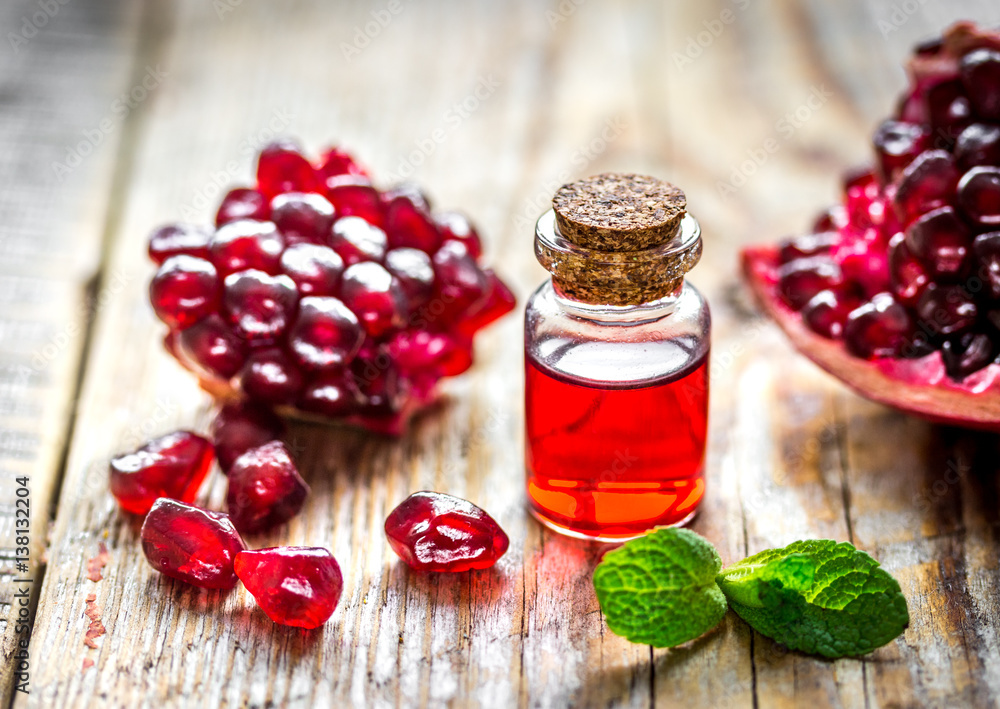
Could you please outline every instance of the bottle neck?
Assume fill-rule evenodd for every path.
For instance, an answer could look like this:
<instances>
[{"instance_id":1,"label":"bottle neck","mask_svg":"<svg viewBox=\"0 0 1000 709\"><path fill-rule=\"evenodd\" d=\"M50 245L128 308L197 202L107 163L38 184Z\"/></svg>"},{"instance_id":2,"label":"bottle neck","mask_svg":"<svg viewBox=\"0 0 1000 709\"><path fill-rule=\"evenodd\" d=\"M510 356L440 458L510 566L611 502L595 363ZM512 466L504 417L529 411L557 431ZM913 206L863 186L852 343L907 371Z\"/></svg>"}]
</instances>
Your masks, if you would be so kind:
<instances>
[{"instance_id":1,"label":"bottle neck","mask_svg":"<svg viewBox=\"0 0 1000 709\"><path fill-rule=\"evenodd\" d=\"M634 325L655 321L671 315L675 310L684 287L683 281L674 291L666 296L650 302L632 305L623 305L593 304L573 298L560 291L555 282L550 280L554 300L563 310L574 317L603 324Z\"/></svg>"}]
</instances>

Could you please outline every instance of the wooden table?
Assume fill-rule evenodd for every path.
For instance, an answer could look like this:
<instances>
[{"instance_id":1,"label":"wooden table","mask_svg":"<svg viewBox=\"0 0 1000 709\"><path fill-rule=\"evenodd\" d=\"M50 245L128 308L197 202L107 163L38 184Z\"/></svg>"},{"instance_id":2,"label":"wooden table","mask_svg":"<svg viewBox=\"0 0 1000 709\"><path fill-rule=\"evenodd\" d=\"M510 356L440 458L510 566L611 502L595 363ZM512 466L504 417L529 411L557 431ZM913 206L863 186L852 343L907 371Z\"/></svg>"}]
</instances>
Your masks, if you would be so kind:
<instances>
[{"instance_id":1,"label":"wooden table","mask_svg":"<svg viewBox=\"0 0 1000 709\"><path fill-rule=\"evenodd\" d=\"M996 2L642 2L638 1L275 3L230 0L166 2L18 0L3 4L0 101L0 427L3 693L12 696L22 589L37 606L30 641L30 695L13 694L16 706L429 706L996 707L1000 701L1000 589L997 437L933 426L864 401L812 367L748 307L735 275L738 245L798 231L837 196L839 172L869 156L868 136L903 84L901 65L911 43L961 16L997 24ZM612 168L663 175L684 187L705 232L707 254L691 279L709 295L715 317L709 494L693 528L717 545L725 563L799 538L830 537L866 548L900 580L913 620L905 636L861 660L824 661L785 651L733 617L691 645L668 652L630 644L607 631L589 580L601 549L544 532L525 512L522 488L521 324L513 314L480 337L475 369L446 387L447 399L398 441L315 425L295 425L289 437L313 490L303 515L259 543L328 545L345 569L345 593L330 624L311 634L274 626L241 589L224 596L170 582L150 570L139 550L137 521L119 513L107 489L108 457L174 427L205 427L212 402L160 348L161 329L146 302L145 237L159 222L210 219L222 185L249 179L253 152L276 133L298 136L312 152L339 140L383 176L411 172L442 206L468 210L486 235L488 255L524 299L544 275L532 258L532 223L561 182ZM511 535L511 550L491 572L444 577L409 574L387 546L380 528L388 511L410 492L425 488L451 492L486 505ZM31 540L27 570L16 568L15 519L19 476L30 476ZM226 481L216 473L202 502L221 507Z\"/></svg>"}]
</instances>

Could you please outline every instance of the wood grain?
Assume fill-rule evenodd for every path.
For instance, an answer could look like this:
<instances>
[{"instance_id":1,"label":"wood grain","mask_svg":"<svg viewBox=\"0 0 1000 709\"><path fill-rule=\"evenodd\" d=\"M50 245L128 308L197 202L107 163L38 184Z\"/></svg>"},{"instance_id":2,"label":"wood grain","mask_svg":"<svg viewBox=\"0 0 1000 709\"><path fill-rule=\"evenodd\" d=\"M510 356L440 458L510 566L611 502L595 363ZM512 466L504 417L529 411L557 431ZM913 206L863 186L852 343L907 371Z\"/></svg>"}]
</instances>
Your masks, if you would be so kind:
<instances>
[{"instance_id":1,"label":"wood grain","mask_svg":"<svg viewBox=\"0 0 1000 709\"><path fill-rule=\"evenodd\" d=\"M835 199L838 172L866 155L869 131L903 81L898 68L907 46L963 10L988 23L1000 19L991 3L927 4L883 37L879 22L893 13L891 4L799 2L617 3L405 3L356 55L342 50L385 4L261 3L187 2L149 5L133 67L163 66L167 78L130 119L134 137L119 159L127 179L102 188L122 212L110 225L102 279L122 273L125 289L96 315L31 647L37 666L31 697L18 697L17 706L612 706L827 707L996 706L1000 698L1000 635L996 438L935 428L857 399L795 354L775 330L751 312L734 286L738 245L801 229L820 206ZM822 661L785 651L730 615L719 628L685 647L668 651L630 644L607 631L589 580L602 549L545 532L526 515L523 500L520 321L511 315L481 337L475 370L448 385L446 399L397 441L320 425L293 425L288 439L313 490L301 517L252 543L328 545L344 568L345 594L330 624L311 634L274 626L244 591L209 594L156 576L137 549L138 523L118 512L105 486L108 457L172 427L205 427L211 402L159 347L160 329L145 302L144 236L159 222L194 216L207 220L222 183L248 180L253 151L276 132L298 135L311 150L339 140L382 175L412 171L441 206L467 209L488 239L487 253L523 299L543 277L531 254L531 224L559 183L607 169L660 174L682 185L706 235L705 258L691 279L711 300L715 317L708 497L693 527L717 545L724 562L805 536L851 540L876 555L904 586L914 619L904 637L861 660ZM484 505L510 533L511 550L492 571L452 577L411 575L389 551L381 530L386 513L403 497L419 488L448 491ZM770 137L780 145L731 192L720 189ZM447 113L483 80L496 88L455 124ZM823 101L787 136L778 123L813 95ZM111 557L99 583L87 579L87 563L104 542ZM108 633L86 647L90 593ZM226 485L216 474L201 501L221 507ZM421 141L443 126L448 138L414 160Z\"/></svg>"}]
</instances>

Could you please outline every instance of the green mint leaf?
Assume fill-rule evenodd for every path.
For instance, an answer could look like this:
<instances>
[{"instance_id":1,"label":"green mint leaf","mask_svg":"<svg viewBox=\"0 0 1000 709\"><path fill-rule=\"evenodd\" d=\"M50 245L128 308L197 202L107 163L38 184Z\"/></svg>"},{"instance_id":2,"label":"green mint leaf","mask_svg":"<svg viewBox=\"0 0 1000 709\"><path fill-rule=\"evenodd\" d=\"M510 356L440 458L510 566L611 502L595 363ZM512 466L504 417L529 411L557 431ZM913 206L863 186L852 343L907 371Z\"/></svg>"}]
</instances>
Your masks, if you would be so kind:
<instances>
[{"instance_id":1,"label":"green mint leaf","mask_svg":"<svg viewBox=\"0 0 1000 709\"><path fill-rule=\"evenodd\" d=\"M897 581L869 555L850 544L824 540L796 542L782 549L767 550L731 566L719 573L716 579L734 611L757 631L793 649L832 658L865 654L889 642L903 632L909 621L907 605Z\"/></svg>"},{"instance_id":2,"label":"green mint leaf","mask_svg":"<svg viewBox=\"0 0 1000 709\"><path fill-rule=\"evenodd\" d=\"M714 580L721 568L721 561L714 547L702 537L686 529L669 528L657 530L606 554L595 570L593 579L598 601L611 631L633 642L660 647L673 647L698 637L717 625L726 613L727 601Z\"/></svg>"}]
</instances>

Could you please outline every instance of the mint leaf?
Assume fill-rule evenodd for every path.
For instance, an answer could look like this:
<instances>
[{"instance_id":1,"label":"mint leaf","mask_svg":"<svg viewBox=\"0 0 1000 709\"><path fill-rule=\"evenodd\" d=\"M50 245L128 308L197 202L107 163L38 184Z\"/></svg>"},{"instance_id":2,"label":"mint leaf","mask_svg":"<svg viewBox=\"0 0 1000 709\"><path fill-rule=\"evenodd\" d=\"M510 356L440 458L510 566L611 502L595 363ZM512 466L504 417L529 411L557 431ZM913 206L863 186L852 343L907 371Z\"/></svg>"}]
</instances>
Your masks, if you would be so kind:
<instances>
[{"instance_id":1,"label":"mint leaf","mask_svg":"<svg viewBox=\"0 0 1000 709\"><path fill-rule=\"evenodd\" d=\"M903 632L909 621L907 606L898 583L871 556L848 543L839 543L829 540L798 541L784 548L764 551L729 567L715 577L734 611L757 631L793 649L832 658L865 654L889 642Z\"/></svg>"},{"instance_id":2,"label":"mint leaf","mask_svg":"<svg viewBox=\"0 0 1000 709\"><path fill-rule=\"evenodd\" d=\"M672 647L697 638L718 624L726 613L727 603L715 580L722 564L714 547L702 537L686 529L669 528L657 530L606 554L595 570L593 580L599 603L609 627L614 633L634 642L660 647Z\"/></svg>"}]
</instances>

